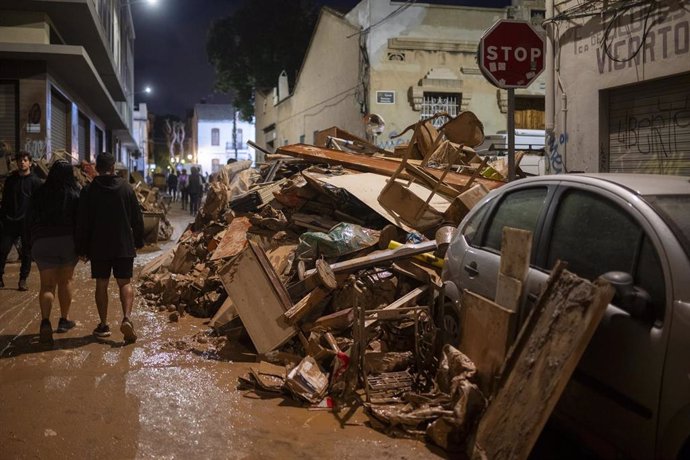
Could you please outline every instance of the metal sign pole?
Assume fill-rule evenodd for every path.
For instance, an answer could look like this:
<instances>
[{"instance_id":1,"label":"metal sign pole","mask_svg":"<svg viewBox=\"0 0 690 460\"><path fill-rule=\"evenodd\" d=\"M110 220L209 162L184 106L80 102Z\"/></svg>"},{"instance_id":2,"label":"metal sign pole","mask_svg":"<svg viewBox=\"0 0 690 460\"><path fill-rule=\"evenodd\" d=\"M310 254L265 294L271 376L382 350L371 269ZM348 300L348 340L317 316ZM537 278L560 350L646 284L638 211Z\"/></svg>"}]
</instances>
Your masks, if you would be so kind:
<instances>
[{"instance_id":1,"label":"metal sign pole","mask_svg":"<svg viewBox=\"0 0 690 460\"><path fill-rule=\"evenodd\" d=\"M507 128L508 132L508 181L514 181L516 177L515 150L515 106L514 89L512 88L507 89L508 101L508 111L507 118L508 124Z\"/></svg>"}]
</instances>

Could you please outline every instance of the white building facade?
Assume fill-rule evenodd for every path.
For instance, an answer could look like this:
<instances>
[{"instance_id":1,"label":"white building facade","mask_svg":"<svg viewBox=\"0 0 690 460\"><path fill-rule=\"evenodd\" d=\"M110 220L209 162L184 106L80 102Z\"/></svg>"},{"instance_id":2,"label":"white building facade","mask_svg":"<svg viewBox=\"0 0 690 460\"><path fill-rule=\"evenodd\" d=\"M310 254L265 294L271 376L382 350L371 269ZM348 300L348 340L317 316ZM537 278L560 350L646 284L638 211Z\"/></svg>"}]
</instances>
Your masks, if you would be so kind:
<instances>
[{"instance_id":1,"label":"white building facade","mask_svg":"<svg viewBox=\"0 0 690 460\"><path fill-rule=\"evenodd\" d=\"M192 162L200 166L202 173L215 173L230 160L250 160L255 161L255 152L248 148L247 141L254 139L255 131L254 124L240 120L232 105L226 104L197 104L194 109L192 121Z\"/></svg>"},{"instance_id":2,"label":"white building facade","mask_svg":"<svg viewBox=\"0 0 690 460\"><path fill-rule=\"evenodd\" d=\"M136 148L130 156L130 170L142 172L145 175L150 161L149 156L149 129L148 112L146 103L140 103L135 108L133 115L133 136L136 144Z\"/></svg>"}]
</instances>

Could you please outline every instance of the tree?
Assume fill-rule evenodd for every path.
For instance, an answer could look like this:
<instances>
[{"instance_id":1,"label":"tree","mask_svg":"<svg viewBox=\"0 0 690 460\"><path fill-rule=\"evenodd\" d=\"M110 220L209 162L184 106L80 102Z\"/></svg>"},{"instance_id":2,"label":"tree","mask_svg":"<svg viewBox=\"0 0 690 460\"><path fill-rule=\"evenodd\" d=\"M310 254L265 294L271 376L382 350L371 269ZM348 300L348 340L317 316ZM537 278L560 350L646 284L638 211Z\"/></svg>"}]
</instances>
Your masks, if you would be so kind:
<instances>
[{"instance_id":1,"label":"tree","mask_svg":"<svg viewBox=\"0 0 690 460\"><path fill-rule=\"evenodd\" d=\"M216 75L216 88L220 91L234 95L234 104L238 109L242 118L249 121L254 116L254 91L265 90L276 86L278 77L283 70L287 72L290 82L294 83L309 42L318 14L318 10L311 0L247 0L230 16L216 21L210 29L207 41L207 53L210 63L214 66Z\"/></svg>"}]
</instances>

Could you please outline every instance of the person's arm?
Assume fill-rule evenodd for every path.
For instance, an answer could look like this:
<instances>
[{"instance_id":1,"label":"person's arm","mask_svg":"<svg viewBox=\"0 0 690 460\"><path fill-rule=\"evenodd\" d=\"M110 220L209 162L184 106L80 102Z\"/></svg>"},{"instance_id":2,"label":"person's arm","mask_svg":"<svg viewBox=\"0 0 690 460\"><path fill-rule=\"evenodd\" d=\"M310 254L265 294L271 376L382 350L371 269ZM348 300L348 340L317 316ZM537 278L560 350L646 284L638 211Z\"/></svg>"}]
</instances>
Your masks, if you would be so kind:
<instances>
[{"instance_id":1,"label":"person's arm","mask_svg":"<svg viewBox=\"0 0 690 460\"><path fill-rule=\"evenodd\" d=\"M85 258L88 257L89 234L90 230L89 226L88 193L88 187L84 187L81 191L78 203L77 212L77 219L75 231L75 247L77 255L81 258Z\"/></svg>"},{"instance_id":2,"label":"person's arm","mask_svg":"<svg viewBox=\"0 0 690 460\"><path fill-rule=\"evenodd\" d=\"M130 210L132 230L136 249L140 249L144 247L144 227L143 216L140 205L133 190L130 194Z\"/></svg>"}]
</instances>

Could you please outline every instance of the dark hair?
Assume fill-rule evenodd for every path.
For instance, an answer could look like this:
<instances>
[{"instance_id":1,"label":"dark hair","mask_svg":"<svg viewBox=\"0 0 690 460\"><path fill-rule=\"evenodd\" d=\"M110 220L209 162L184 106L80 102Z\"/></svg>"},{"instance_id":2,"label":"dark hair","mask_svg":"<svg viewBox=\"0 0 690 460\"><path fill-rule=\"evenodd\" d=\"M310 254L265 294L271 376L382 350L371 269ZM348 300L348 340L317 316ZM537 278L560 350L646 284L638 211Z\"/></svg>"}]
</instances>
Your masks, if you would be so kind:
<instances>
[{"instance_id":1,"label":"dark hair","mask_svg":"<svg viewBox=\"0 0 690 460\"><path fill-rule=\"evenodd\" d=\"M19 151L15 156L16 161L21 161L21 159L26 158L28 158L30 162L32 160L32 156L29 152L25 151Z\"/></svg>"},{"instance_id":2,"label":"dark hair","mask_svg":"<svg viewBox=\"0 0 690 460\"><path fill-rule=\"evenodd\" d=\"M50 225L74 225L76 221L76 216L79 194L79 190L72 165L64 160L57 160L51 167L46 180L31 197L31 218L29 224Z\"/></svg>"},{"instance_id":3,"label":"dark hair","mask_svg":"<svg viewBox=\"0 0 690 460\"><path fill-rule=\"evenodd\" d=\"M100 174L104 174L110 172L115 164L115 159L113 155L107 152L103 152L97 156L96 161L96 171Z\"/></svg>"}]
</instances>

